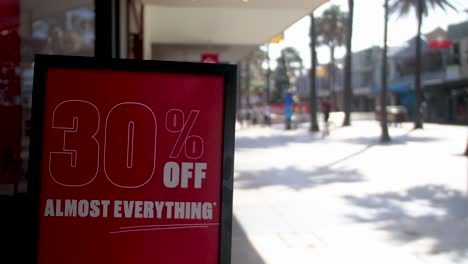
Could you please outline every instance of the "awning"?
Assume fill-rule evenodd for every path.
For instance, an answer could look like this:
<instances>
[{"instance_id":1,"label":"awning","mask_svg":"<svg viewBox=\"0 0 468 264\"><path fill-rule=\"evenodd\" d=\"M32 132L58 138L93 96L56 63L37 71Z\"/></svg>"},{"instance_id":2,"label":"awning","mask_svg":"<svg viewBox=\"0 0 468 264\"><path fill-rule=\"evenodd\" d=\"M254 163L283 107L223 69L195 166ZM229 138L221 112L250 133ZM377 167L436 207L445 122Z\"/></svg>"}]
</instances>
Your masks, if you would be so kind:
<instances>
[{"instance_id":1,"label":"awning","mask_svg":"<svg viewBox=\"0 0 468 264\"><path fill-rule=\"evenodd\" d=\"M456 89L460 89L467 88L468 86L468 79L460 79L458 80L443 81L435 82L428 83L424 85L424 89L443 89L447 88Z\"/></svg>"},{"instance_id":2,"label":"awning","mask_svg":"<svg viewBox=\"0 0 468 264\"><path fill-rule=\"evenodd\" d=\"M408 84L397 84L393 85L388 85L387 90L389 92L393 92L397 93L408 92L412 90L412 86ZM380 87L375 87L371 90L375 93L380 93Z\"/></svg>"},{"instance_id":3,"label":"awning","mask_svg":"<svg viewBox=\"0 0 468 264\"><path fill-rule=\"evenodd\" d=\"M144 24L145 58L151 58L151 50L161 45L195 45L199 47L203 45L210 45L216 47L228 46L247 47L254 47L267 42L291 25L311 12L328 0L218 0L145 0Z\"/></svg>"},{"instance_id":4,"label":"awning","mask_svg":"<svg viewBox=\"0 0 468 264\"><path fill-rule=\"evenodd\" d=\"M231 60L245 54L245 51L267 42L294 23L310 13L329 0L192 0L142 0L145 6L144 19L144 48L145 58L150 58L153 50L160 52L167 51L168 46L176 46L181 57L197 58L201 55L194 55L192 50L198 52L219 53L222 62L224 53ZM71 1L45 0L21 0L21 16L27 21L31 21L52 16L84 6L93 7L94 0L75 0Z\"/></svg>"}]
</instances>

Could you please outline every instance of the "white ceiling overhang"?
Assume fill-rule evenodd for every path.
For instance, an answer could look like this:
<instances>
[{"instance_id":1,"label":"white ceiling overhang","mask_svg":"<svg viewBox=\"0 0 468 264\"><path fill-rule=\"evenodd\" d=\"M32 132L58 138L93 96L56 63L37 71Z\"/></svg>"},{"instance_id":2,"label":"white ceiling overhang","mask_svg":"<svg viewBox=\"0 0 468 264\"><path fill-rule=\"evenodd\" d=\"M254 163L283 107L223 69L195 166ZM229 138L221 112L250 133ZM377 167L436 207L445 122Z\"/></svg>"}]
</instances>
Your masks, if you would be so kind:
<instances>
[{"instance_id":1,"label":"white ceiling overhang","mask_svg":"<svg viewBox=\"0 0 468 264\"><path fill-rule=\"evenodd\" d=\"M145 0L144 28L145 52L150 52L152 44L160 44L220 45L259 45L265 43L297 21L310 13L328 0L197 0ZM151 56L146 53L146 57Z\"/></svg>"},{"instance_id":2,"label":"white ceiling overhang","mask_svg":"<svg viewBox=\"0 0 468 264\"><path fill-rule=\"evenodd\" d=\"M169 44L190 45L233 46L245 47L263 44L288 27L329 0L142 0L145 6L144 21L145 58L150 57L152 45L165 45ZM53 16L62 12L85 6L92 7L94 0L76 0L72 1L58 0L21 0L21 16L28 21L32 21L43 18Z\"/></svg>"}]
</instances>

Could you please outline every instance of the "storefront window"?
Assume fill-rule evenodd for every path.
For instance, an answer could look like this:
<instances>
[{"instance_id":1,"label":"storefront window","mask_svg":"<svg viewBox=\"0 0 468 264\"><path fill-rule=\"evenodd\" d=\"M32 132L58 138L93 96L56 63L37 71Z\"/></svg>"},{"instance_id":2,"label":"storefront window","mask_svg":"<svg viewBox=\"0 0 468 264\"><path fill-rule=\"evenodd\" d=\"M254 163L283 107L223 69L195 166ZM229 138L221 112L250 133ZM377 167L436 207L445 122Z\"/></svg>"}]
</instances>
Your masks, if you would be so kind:
<instances>
[{"instance_id":1,"label":"storefront window","mask_svg":"<svg viewBox=\"0 0 468 264\"><path fill-rule=\"evenodd\" d=\"M34 54L47 54L81 56L94 56L95 28L95 22L94 1L90 0L73 1L59 0L46 0L42 1L28 0L1 0L0 5L0 121L2 125L0 132L0 195L10 194L15 191L24 191L26 186L29 142L31 118Z\"/></svg>"},{"instance_id":2,"label":"storefront window","mask_svg":"<svg viewBox=\"0 0 468 264\"><path fill-rule=\"evenodd\" d=\"M19 5L18 0L0 1L0 121L2 129L0 129L0 184L5 185L10 185L19 182L22 176L21 148L22 124L21 86L20 77L20 47L19 24Z\"/></svg>"},{"instance_id":3,"label":"storefront window","mask_svg":"<svg viewBox=\"0 0 468 264\"><path fill-rule=\"evenodd\" d=\"M43 43L42 47L39 47L39 53L46 54L74 55L83 56L93 56L94 50L94 12L88 8L83 8L66 12L63 15L41 19L34 21L32 25L32 36L34 40L39 40Z\"/></svg>"}]
</instances>

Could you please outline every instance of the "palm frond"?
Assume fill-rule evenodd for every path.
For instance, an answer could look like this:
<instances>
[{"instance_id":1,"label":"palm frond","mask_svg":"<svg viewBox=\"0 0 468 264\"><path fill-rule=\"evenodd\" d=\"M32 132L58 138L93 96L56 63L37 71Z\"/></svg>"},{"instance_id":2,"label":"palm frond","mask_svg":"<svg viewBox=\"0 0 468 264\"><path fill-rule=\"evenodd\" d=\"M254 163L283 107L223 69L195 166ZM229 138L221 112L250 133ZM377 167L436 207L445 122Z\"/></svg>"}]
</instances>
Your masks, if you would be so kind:
<instances>
[{"instance_id":1,"label":"palm frond","mask_svg":"<svg viewBox=\"0 0 468 264\"><path fill-rule=\"evenodd\" d=\"M315 23L315 29L317 37L317 44L319 45L336 46L340 46L344 44L344 40L346 32L346 25L348 22L347 18L347 14L342 12L338 6L334 5L324 11L321 17L316 18Z\"/></svg>"},{"instance_id":2,"label":"palm frond","mask_svg":"<svg viewBox=\"0 0 468 264\"><path fill-rule=\"evenodd\" d=\"M431 3L432 1L434 9L437 6L442 9L442 10L447 11L448 8L456 11L457 9L450 1L446 0L432 0L430 1Z\"/></svg>"},{"instance_id":3,"label":"palm frond","mask_svg":"<svg viewBox=\"0 0 468 264\"><path fill-rule=\"evenodd\" d=\"M396 14L401 17L405 17L411 13L414 13L417 17L418 0L393 0L389 5L389 14ZM449 0L422 0L421 4L422 4L421 8L423 15L427 16L429 13L429 9L434 9L439 8L443 10L443 11L447 11L447 9L458 10Z\"/></svg>"}]
</instances>

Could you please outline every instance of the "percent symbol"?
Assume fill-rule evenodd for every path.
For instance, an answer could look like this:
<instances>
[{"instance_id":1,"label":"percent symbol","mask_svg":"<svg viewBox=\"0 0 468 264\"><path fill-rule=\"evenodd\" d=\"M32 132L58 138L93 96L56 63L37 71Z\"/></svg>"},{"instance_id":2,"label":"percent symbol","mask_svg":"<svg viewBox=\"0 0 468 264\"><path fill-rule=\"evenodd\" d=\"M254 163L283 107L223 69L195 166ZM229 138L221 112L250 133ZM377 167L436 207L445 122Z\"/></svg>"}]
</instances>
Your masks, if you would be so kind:
<instances>
[{"instance_id":1,"label":"percent symbol","mask_svg":"<svg viewBox=\"0 0 468 264\"><path fill-rule=\"evenodd\" d=\"M170 154L170 158L178 158L183 148L185 150L185 157L192 159L196 159L200 158L203 154L204 150L204 144L203 139L199 136L190 134L195 123L200 111L198 110L191 110L189 115L186 119L183 111L179 109L172 109L167 112L166 117L166 128L169 132L174 133L178 133L179 135L176 141Z\"/></svg>"}]
</instances>

